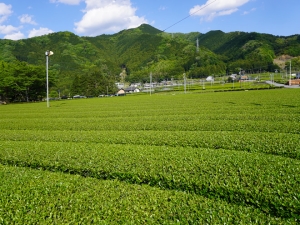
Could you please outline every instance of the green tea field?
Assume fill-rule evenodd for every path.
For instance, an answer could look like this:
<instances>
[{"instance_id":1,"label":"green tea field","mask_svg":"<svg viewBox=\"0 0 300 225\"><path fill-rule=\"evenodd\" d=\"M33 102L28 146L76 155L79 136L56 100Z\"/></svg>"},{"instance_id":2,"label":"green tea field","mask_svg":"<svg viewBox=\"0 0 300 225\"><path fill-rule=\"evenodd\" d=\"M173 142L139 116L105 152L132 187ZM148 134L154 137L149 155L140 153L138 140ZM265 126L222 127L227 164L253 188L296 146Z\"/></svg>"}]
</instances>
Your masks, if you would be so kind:
<instances>
[{"instance_id":1,"label":"green tea field","mask_svg":"<svg viewBox=\"0 0 300 225\"><path fill-rule=\"evenodd\" d=\"M272 89L247 91L192 93L166 93L134 95L100 98L64 100L50 102L51 107L46 108L46 102L0 105L0 224L255 224L299 224L300 220L300 89Z\"/></svg>"}]
</instances>

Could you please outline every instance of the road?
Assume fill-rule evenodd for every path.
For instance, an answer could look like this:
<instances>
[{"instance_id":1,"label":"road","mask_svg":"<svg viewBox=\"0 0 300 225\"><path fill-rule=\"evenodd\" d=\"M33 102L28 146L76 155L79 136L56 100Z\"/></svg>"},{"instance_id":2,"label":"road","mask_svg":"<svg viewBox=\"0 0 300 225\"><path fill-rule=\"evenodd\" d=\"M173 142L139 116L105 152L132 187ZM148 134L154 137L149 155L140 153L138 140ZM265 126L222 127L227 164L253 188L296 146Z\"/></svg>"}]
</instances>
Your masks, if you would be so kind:
<instances>
[{"instance_id":1,"label":"road","mask_svg":"<svg viewBox=\"0 0 300 225\"><path fill-rule=\"evenodd\" d=\"M266 81L267 84L273 85L277 87L292 88L300 88L300 85L291 85L291 86L278 83L277 83L270 81Z\"/></svg>"}]
</instances>

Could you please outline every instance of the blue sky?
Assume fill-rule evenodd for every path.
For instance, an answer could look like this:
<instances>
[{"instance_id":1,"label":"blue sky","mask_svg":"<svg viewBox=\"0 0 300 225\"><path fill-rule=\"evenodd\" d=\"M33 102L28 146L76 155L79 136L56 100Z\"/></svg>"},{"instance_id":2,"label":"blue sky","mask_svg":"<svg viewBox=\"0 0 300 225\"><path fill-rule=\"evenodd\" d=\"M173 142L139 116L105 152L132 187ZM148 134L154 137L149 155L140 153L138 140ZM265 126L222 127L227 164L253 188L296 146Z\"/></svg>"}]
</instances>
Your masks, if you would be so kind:
<instances>
[{"instance_id":1,"label":"blue sky","mask_svg":"<svg viewBox=\"0 0 300 225\"><path fill-rule=\"evenodd\" d=\"M0 0L0 38L15 40L24 39L60 31L69 31L81 36L95 36L103 34L113 34L125 29L133 28L145 23L149 24L161 30L165 30L170 33L175 32L180 32L184 33L193 32L197 32L206 33L212 30L221 30L225 32L237 31L267 33L275 35L286 36L300 33L300 0L150 0L152 1L144 0Z\"/></svg>"}]
</instances>

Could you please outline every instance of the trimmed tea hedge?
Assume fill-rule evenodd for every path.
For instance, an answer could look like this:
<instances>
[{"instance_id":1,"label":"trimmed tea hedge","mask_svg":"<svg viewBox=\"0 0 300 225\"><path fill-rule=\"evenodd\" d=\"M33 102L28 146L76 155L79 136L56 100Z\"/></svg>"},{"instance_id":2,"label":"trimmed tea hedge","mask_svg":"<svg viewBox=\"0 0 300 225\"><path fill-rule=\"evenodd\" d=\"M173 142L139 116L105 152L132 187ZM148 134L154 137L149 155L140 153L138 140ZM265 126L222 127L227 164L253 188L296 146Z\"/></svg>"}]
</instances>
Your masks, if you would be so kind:
<instances>
[{"instance_id":1,"label":"trimmed tea hedge","mask_svg":"<svg viewBox=\"0 0 300 225\"><path fill-rule=\"evenodd\" d=\"M299 223L300 201L300 113L300 89L282 89L278 90L216 93L178 94L161 94L107 98L57 101L51 103L51 107L47 108L45 103L21 104L0 106L0 172L1 170L0 224L34 224L44 222L49 224L62 223L91 223L170 224L179 222L183 224L285 224Z\"/></svg>"},{"instance_id":2,"label":"trimmed tea hedge","mask_svg":"<svg viewBox=\"0 0 300 225\"><path fill-rule=\"evenodd\" d=\"M0 176L1 180L0 187L0 224L12 224L179 224L292 224L296 224L291 220L286 220L279 218L274 218L266 215L259 210L252 207L247 207L231 204L216 199L212 200L198 195L182 192L149 187L148 185L130 185L117 180L105 181L73 175L6 166L0 166Z\"/></svg>"}]
</instances>

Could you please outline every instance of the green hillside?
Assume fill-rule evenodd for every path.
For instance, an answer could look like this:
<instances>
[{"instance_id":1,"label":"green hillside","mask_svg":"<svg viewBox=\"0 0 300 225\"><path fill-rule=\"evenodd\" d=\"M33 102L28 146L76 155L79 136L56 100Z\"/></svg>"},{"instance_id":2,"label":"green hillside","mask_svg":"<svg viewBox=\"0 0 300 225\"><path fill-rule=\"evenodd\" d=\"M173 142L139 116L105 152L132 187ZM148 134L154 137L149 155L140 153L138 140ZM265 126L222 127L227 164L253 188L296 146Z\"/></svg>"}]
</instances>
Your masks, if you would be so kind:
<instances>
[{"instance_id":1,"label":"green hillside","mask_svg":"<svg viewBox=\"0 0 300 225\"><path fill-rule=\"evenodd\" d=\"M149 25L144 24L137 28L125 30L112 35L102 35L94 37L81 37L67 31L54 33L47 35L15 41L7 40L0 40L0 61L7 63L13 68L17 67L19 61L35 66L45 66L45 50L51 50L55 54L49 58L49 73L52 90L62 90L64 94L78 92L77 86L83 91L102 84L95 74L105 78L108 83L120 82L121 76L128 82L149 82L149 74L152 73L154 81L177 79L182 79L182 74L186 73L188 77L201 78L214 74L218 76L234 73L238 73L242 70L252 73L259 71L273 71L280 68L273 63L274 59L282 55L293 57L293 67L296 71L300 69L300 35L285 37L279 37L268 34L237 32L225 33L221 31L211 31L205 34L193 32L187 34L179 33L174 34L163 32ZM7 75L3 65L0 74L0 95L3 95L3 90L8 88ZM89 94L97 93L97 89ZM14 76L19 76L17 71ZM197 49L197 38L199 45Z\"/></svg>"},{"instance_id":2,"label":"green hillside","mask_svg":"<svg viewBox=\"0 0 300 225\"><path fill-rule=\"evenodd\" d=\"M254 70L264 69L265 70L274 71L273 61L276 56L287 55L294 57L300 57L300 35L295 35L286 37L267 34L263 34L254 32L249 33L243 32L235 32L225 33L221 31L211 31L207 33L199 36L199 40L202 45L217 54L224 56L224 60L228 63L228 67L233 70L235 64L240 64L241 67L247 70L251 69ZM298 70L300 69L299 65L297 65Z\"/></svg>"}]
</instances>

